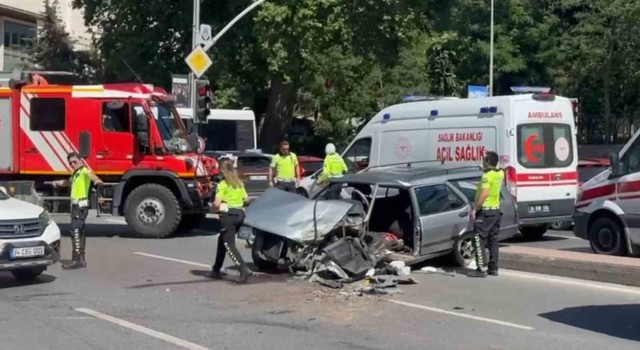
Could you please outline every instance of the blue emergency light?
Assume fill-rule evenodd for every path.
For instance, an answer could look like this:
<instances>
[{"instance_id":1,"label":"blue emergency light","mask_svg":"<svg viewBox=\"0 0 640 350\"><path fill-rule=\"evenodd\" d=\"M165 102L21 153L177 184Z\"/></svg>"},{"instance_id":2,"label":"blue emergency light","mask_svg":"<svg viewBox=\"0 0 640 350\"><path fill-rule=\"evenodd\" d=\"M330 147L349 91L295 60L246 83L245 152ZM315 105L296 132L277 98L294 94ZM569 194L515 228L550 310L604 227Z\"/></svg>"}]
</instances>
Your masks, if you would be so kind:
<instances>
[{"instance_id":1,"label":"blue emergency light","mask_svg":"<svg viewBox=\"0 0 640 350\"><path fill-rule=\"evenodd\" d=\"M483 107L480 109L480 113L482 114L486 114L489 113L489 108L487 107Z\"/></svg>"},{"instance_id":2,"label":"blue emergency light","mask_svg":"<svg viewBox=\"0 0 640 350\"><path fill-rule=\"evenodd\" d=\"M431 110L430 112L430 116L434 117L438 115L438 110Z\"/></svg>"},{"instance_id":3,"label":"blue emergency light","mask_svg":"<svg viewBox=\"0 0 640 350\"><path fill-rule=\"evenodd\" d=\"M489 113L497 113L497 107L493 106L491 107L489 107Z\"/></svg>"},{"instance_id":4,"label":"blue emergency light","mask_svg":"<svg viewBox=\"0 0 640 350\"><path fill-rule=\"evenodd\" d=\"M392 116L388 113L387 113L383 115L383 120L389 120L391 117Z\"/></svg>"}]
</instances>

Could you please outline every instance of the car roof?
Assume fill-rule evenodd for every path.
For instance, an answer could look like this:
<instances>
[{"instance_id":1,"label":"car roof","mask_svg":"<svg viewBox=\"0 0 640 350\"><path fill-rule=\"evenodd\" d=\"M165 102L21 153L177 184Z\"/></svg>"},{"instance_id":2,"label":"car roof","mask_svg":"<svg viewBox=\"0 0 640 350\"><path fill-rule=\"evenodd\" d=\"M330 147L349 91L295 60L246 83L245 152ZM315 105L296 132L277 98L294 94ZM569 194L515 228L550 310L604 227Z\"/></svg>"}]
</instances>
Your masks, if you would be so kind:
<instances>
[{"instance_id":1,"label":"car roof","mask_svg":"<svg viewBox=\"0 0 640 350\"><path fill-rule=\"evenodd\" d=\"M445 182L443 181L474 177L481 177L483 172L481 167L476 165L444 164L439 163L436 165L433 164L421 166L398 166L374 168L355 174L348 174L338 178L330 179L334 183L368 184L372 185L377 184L384 187L392 187L407 188Z\"/></svg>"}]
</instances>

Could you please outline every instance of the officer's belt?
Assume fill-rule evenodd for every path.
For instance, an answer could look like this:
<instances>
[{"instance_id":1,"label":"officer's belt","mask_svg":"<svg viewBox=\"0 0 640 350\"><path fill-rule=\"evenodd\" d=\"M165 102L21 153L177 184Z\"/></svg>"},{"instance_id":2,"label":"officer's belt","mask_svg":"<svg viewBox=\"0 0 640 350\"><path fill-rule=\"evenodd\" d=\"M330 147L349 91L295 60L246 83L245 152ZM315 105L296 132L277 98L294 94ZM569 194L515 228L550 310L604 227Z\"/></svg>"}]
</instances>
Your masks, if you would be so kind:
<instances>
[{"instance_id":1,"label":"officer's belt","mask_svg":"<svg viewBox=\"0 0 640 350\"><path fill-rule=\"evenodd\" d=\"M288 183L294 182L297 180L294 178L288 179L276 178L277 182L281 182Z\"/></svg>"},{"instance_id":2,"label":"officer's belt","mask_svg":"<svg viewBox=\"0 0 640 350\"><path fill-rule=\"evenodd\" d=\"M482 207L481 210L500 210L500 207Z\"/></svg>"}]
</instances>

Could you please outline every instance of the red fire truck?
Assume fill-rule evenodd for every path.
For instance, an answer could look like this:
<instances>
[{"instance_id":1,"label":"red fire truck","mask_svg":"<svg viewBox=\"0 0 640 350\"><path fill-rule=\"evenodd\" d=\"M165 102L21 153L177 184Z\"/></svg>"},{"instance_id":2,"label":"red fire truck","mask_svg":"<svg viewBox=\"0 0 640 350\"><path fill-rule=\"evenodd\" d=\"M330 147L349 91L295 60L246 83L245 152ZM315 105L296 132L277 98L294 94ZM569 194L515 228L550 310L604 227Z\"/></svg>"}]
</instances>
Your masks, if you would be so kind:
<instances>
[{"instance_id":1,"label":"red fire truck","mask_svg":"<svg viewBox=\"0 0 640 350\"><path fill-rule=\"evenodd\" d=\"M91 205L101 215L124 216L132 233L140 237L157 238L170 236L175 232L186 232L198 226L205 215L212 196L211 177L217 174L217 161L197 153L197 136L186 131L169 94L161 88L139 83L92 85L74 85L70 74L51 72L17 72L17 76L0 88L0 181L32 181L36 191L42 198L47 208L55 212L64 212L69 205L68 192L59 193L48 182L69 177L72 171L65 156L70 152L77 152L84 158L86 164L106 183L92 192Z\"/></svg>"}]
</instances>

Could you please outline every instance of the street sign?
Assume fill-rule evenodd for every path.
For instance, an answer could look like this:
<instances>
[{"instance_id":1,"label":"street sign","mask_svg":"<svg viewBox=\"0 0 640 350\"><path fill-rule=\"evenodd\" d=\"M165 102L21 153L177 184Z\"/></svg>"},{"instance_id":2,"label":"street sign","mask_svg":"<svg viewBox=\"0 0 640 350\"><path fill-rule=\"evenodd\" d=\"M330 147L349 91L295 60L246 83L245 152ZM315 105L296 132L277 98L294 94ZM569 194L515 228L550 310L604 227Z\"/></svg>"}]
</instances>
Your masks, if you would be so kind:
<instances>
[{"instance_id":1,"label":"street sign","mask_svg":"<svg viewBox=\"0 0 640 350\"><path fill-rule=\"evenodd\" d=\"M210 25L205 24L201 24L200 27L198 39L198 44L205 44L209 42L212 38L212 29Z\"/></svg>"},{"instance_id":2,"label":"street sign","mask_svg":"<svg viewBox=\"0 0 640 350\"><path fill-rule=\"evenodd\" d=\"M206 53L201 46L197 46L186 58L185 61L194 74L199 78L203 75L206 70L213 64L210 58Z\"/></svg>"},{"instance_id":3,"label":"street sign","mask_svg":"<svg viewBox=\"0 0 640 350\"><path fill-rule=\"evenodd\" d=\"M489 96L489 90L488 86L474 86L470 85L469 87L468 85L468 98L476 98L485 97Z\"/></svg>"}]
</instances>

